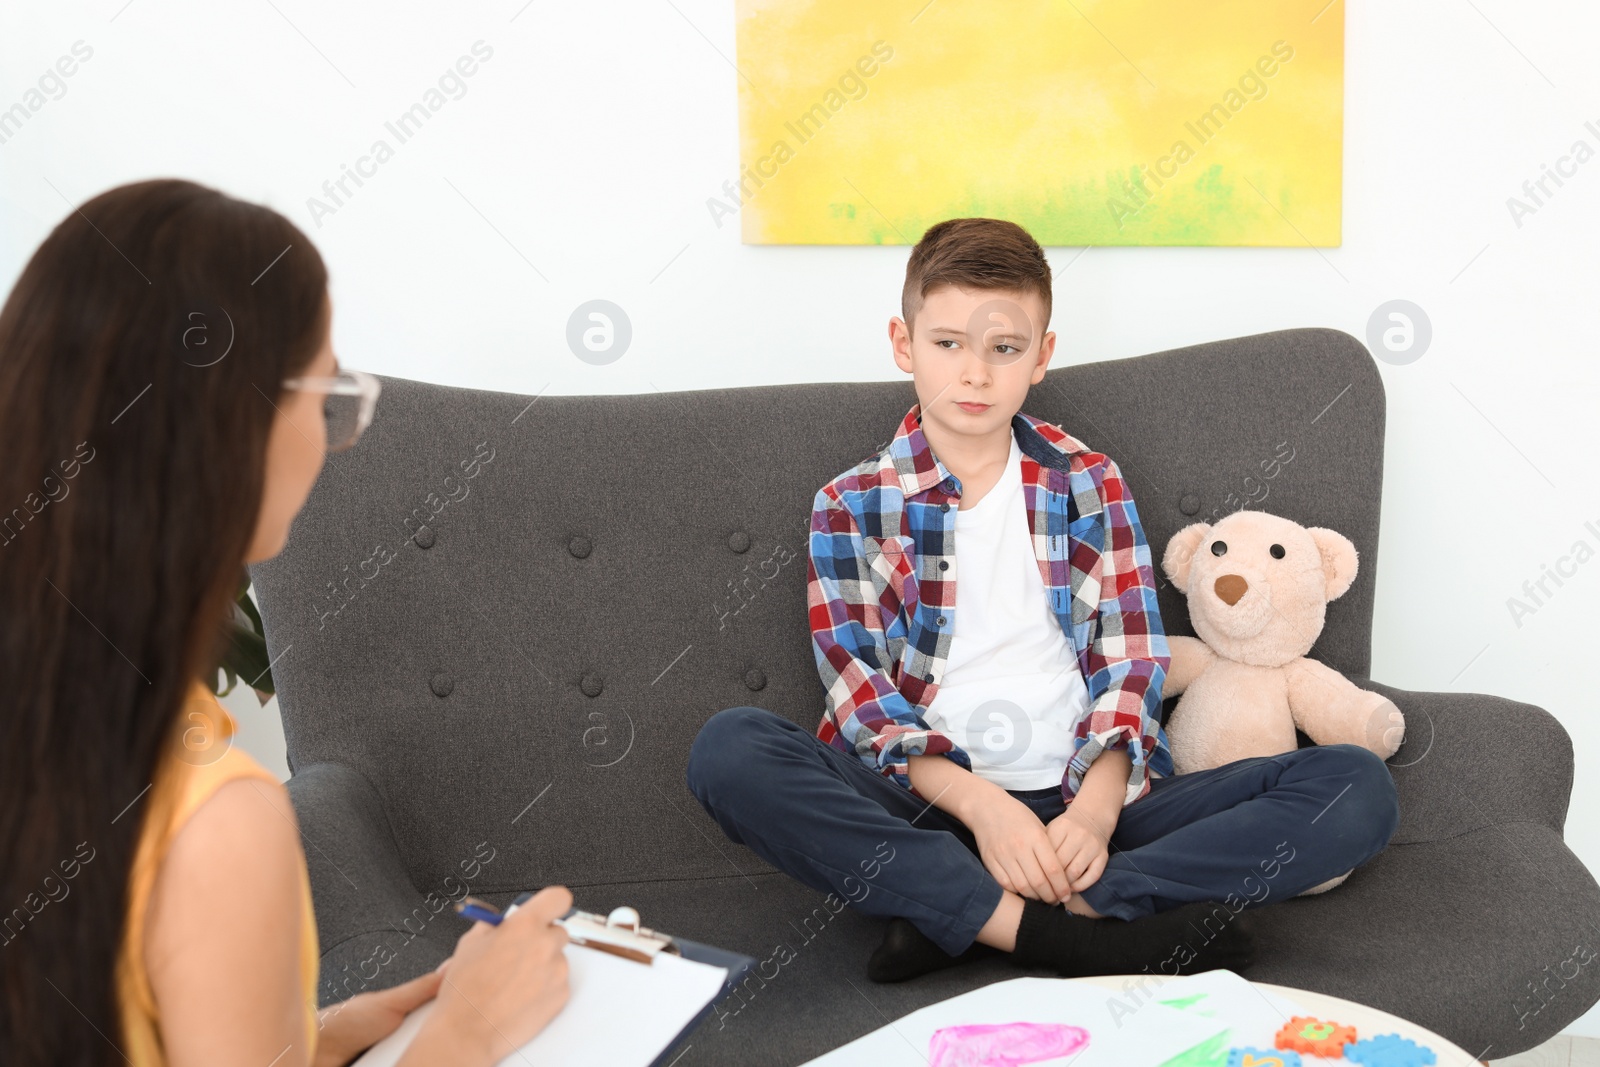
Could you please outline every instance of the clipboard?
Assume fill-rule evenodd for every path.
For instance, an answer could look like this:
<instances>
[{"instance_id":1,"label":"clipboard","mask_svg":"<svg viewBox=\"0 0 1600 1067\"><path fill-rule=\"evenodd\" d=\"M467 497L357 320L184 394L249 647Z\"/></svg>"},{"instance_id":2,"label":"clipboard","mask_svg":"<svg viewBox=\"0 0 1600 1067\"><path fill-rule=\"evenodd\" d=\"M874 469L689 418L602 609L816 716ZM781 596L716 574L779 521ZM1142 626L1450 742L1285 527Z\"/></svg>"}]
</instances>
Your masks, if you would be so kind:
<instances>
[{"instance_id":1,"label":"clipboard","mask_svg":"<svg viewBox=\"0 0 1600 1067\"><path fill-rule=\"evenodd\" d=\"M688 1037L712 1014L715 1004L740 983L757 962L754 958L652 930L641 925L638 914L633 908L617 908L605 916L581 911L574 906L559 921L568 931L569 943L607 952L649 967L657 954L666 953L727 970L727 976L720 992L692 1018L652 1062L650 1067L666 1067ZM519 906L533 897L533 892L524 892L513 903Z\"/></svg>"}]
</instances>

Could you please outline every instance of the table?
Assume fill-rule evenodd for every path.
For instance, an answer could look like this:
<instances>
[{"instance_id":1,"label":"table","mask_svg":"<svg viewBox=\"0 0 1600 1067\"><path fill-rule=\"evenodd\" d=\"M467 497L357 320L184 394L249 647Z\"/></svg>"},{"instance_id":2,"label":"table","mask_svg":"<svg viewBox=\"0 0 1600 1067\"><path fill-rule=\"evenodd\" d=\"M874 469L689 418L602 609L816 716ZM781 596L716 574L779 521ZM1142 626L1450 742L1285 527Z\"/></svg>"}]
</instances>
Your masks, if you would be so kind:
<instances>
[{"instance_id":1,"label":"table","mask_svg":"<svg viewBox=\"0 0 1600 1067\"><path fill-rule=\"evenodd\" d=\"M1266 983L1251 983L1258 987L1273 992L1302 1007L1305 1014L1354 1026L1362 1037L1394 1033L1432 1048L1438 1056L1436 1067L1463 1067L1483 1061L1453 1043L1422 1027L1377 1009L1324 994ZM1123 991L1132 982L1142 983L1140 988L1154 990L1174 978L1145 975L1100 976L1067 980ZM1338 1061L1307 1057L1309 1063L1333 1063Z\"/></svg>"}]
</instances>

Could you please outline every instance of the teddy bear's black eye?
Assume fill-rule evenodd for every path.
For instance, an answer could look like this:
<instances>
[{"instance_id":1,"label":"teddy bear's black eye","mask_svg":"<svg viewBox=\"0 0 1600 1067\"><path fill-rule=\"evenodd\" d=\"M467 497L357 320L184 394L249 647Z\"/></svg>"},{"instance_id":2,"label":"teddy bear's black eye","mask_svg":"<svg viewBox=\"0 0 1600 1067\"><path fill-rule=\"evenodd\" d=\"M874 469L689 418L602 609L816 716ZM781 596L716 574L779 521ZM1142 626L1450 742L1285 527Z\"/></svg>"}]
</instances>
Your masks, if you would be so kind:
<instances>
[{"instance_id":1,"label":"teddy bear's black eye","mask_svg":"<svg viewBox=\"0 0 1600 1067\"><path fill-rule=\"evenodd\" d=\"M1274 559L1281 559L1285 557L1286 551L1282 545L1274 544L1270 546L1269 552Z\"/></svg>"},{"instance_id":2,"label":"teddy bear's black eye","mask_svg":"<svg viewBox=\"0 0 1600 1067\"><path fill-rule=\"evenodd\" d=\"M1225 542L1219 540L1212 543L1211 548L1212 555L1221 556L1227 552L1227 546Z\"/></svg>"}]
</instances>

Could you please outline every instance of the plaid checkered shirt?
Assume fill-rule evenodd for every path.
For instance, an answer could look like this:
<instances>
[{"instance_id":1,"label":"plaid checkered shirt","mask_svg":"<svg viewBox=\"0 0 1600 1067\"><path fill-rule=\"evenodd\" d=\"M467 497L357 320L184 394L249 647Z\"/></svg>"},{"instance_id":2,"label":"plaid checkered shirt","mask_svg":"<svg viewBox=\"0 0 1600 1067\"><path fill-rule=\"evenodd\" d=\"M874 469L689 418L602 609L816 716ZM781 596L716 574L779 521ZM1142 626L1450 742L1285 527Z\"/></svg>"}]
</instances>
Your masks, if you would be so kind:
<instances>
[{"instance_id":1,"label":"plaid checkered shirt","mask_svg":"<svg viewBox=\"0 0 1600 1067\"><path fill-rule=\"evenodd\" d=\"M954 536L961 484L934 455L921 428L920 405L912 406L886 448L828 483L815 497L809 535L808 606L816 661L826 690L826 707L816 735L909 790L908 756L941 753L970 771L970 756L950 735L931 728L922 715L935 697L948 660L957 603ZM1150 554L1129 489L1112 459L1089 448L1054 425L1018 412L1011 425L1021 452L1021 475L1034 552L1051 609L1073 647L1089 696L1089 710L1074 726L1074 753L1062 777L1063 797L1073 799L1090 764L1105 750L1125 748L1133 761L1124 804L1147 793L1150 773L1173 774L1171 755L1159 719L1162 685L1171 660L1159 612Z\"/></svg>"}]
</instances>

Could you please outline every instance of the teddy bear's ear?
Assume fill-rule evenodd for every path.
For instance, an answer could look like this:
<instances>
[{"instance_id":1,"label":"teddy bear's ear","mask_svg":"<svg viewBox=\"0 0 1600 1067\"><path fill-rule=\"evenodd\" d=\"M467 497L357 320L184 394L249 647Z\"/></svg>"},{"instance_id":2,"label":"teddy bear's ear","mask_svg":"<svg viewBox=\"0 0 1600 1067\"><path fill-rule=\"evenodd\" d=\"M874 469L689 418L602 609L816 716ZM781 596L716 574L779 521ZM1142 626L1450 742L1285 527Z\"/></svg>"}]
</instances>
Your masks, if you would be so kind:
<instances>
[{"instance_id":1,"label":"teddy bear's ear","mask_svg":"<svg viewBox=\"0 0 1600 1067\"><path fill-rule=\"evenodd\" d=\"M1163 556L1162 567L1168 578L1182 591L1187 592L1190 563L1194 553L1211 527L1206 523L1194 523L1178 531L1169 542Z\"/></svg>"},{"instance_id":2,"label":"teddy bear's ear","mask_svg":"<svg viewBox=\"0 0 1600 1067\"><path fill-rule=\"evenodd\" d=\"M1313 527L1307 529L1319 551L1326 583L1326 600L1332 601L1345 593L1354 581L1358 567L1358 554L1353 542L1343 535L1331 529Z\"/></svg>"}]
</instances>

